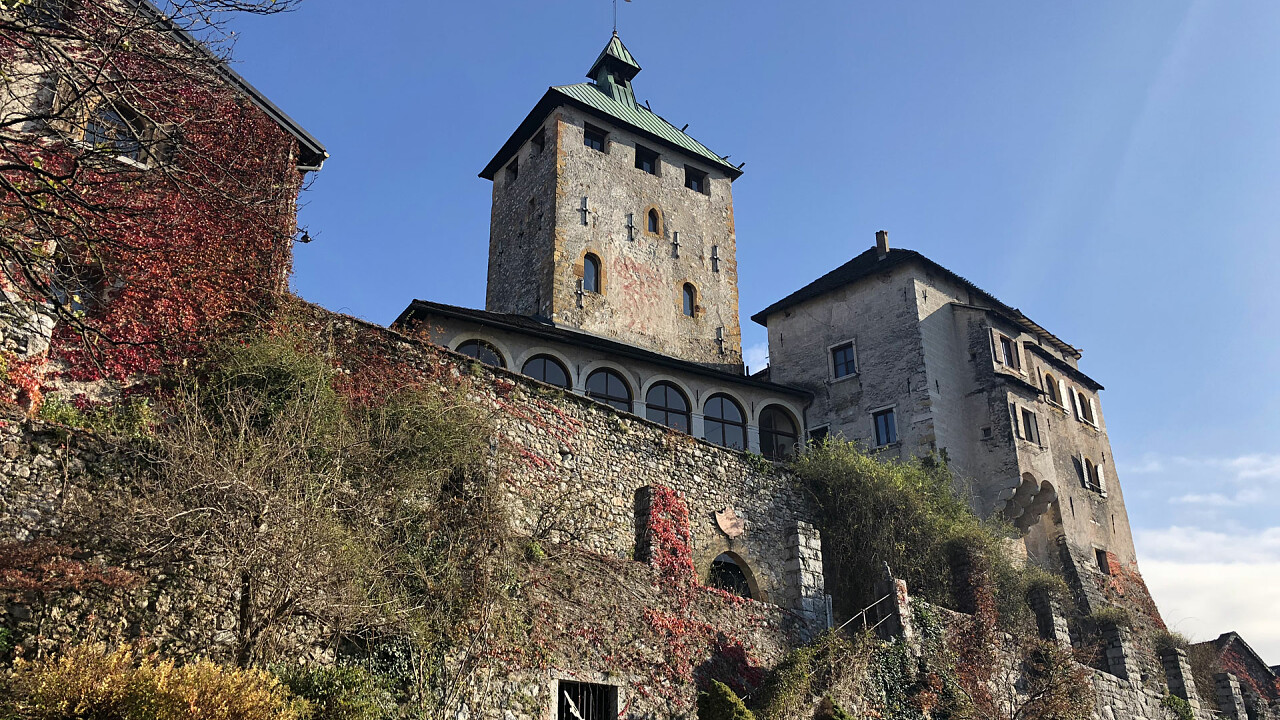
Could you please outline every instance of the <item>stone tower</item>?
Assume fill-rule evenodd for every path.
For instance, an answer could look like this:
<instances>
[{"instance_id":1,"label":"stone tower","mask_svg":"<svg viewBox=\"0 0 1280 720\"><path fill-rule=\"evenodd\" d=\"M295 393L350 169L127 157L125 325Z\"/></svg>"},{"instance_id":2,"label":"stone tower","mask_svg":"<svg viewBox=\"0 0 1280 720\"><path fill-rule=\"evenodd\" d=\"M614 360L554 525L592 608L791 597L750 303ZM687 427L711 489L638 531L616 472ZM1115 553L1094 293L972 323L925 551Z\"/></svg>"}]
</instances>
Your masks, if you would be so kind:
<instances>
[{"instance_id":1,"label":"stone tower","mask_svg":"<svg viewBox=\"0 0 1280 720\"><path fill-rule=\"evenodd\" d=\"M732 184L741 171L636 100L632 82L641 68L615 33L588 73L591 82L551 88L480 175L494 182L486 310L530 316L683 359L734 371L742 371Z\"/></svg>"}]
</instances>

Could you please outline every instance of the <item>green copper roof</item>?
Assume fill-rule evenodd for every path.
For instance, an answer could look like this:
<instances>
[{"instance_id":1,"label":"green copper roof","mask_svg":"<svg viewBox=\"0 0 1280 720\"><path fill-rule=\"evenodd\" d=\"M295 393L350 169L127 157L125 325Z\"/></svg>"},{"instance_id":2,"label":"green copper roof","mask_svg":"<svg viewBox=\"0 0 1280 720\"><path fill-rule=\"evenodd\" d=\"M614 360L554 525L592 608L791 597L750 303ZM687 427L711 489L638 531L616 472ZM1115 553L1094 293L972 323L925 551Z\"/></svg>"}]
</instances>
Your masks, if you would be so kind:
<instances>
[{"instance_id":1,"label":"green copper roof","mask_svg":"<svg viewBox=\"0 0 1280 720\"><path fill-rule=\"evenodd\" d=\"M684 152L697 159L705 160L734 179L742 176L742 171L634 99L631 79L640 72L640 67L616 33L593 65L590 76L595 82L552 87L480 174L482 178L492 180L499 169L539 127L549 111L567 103L614 121L656 141Z\"/></svg>"},{"instance_id":2,"label":"green copper roof","mask_svg":"<svg viewBox=\"0 0 1280 720\"><path fill-rule=\"evenodd\" d=\"M629 51L622 42L615 31L610 41L593 65L587 76L593 79L597 78L597 70L601 64L607 62L612 59L631 69L630 76L638 74L642 69Z\"/></svg>"},{"instance_id":3,"label":"green copper roof","mask_svg":"<svg viewBox=\"0 0 1280 720\"><path fill-rule=\"evenodd\" d=\"M704 145L679 129L643 105L620 102L607 95L594 83L582 83L573 85L553 87L550 91L562 94L624 124L656 136L698 157L706 159L736 178L741 172Z\"/></svg>"}]
</instances>

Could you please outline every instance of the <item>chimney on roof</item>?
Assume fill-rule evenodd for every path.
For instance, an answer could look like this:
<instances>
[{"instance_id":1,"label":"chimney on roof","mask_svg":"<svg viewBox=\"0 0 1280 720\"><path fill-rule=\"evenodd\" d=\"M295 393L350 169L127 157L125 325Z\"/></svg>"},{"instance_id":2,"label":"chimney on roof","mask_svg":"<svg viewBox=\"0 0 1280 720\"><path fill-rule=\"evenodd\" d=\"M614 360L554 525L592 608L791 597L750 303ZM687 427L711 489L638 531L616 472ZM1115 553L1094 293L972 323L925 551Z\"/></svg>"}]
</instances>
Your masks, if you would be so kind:
<instances>
[{"instance_id":1,"label":"chimney on roof","mask_svg":"<svg viewBox=\"0 0 1280 720\"><path fill-rule=\"evenodd\" d=\"M876 246L879 259L884 259L889 252L888 232L883 230L876 232Z\"/></svg>"}]
</instances>

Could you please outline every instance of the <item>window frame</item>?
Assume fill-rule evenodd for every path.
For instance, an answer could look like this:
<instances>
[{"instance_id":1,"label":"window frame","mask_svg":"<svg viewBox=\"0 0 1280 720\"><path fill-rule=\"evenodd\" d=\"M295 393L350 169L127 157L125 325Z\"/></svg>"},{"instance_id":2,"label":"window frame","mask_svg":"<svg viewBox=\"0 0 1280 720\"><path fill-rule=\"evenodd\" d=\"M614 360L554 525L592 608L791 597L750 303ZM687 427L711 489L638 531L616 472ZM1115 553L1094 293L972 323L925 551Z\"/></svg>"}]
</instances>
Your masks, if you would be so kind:
<instances>
[{"instance_id":1,"label":"window frame","mask_svg":"<svg viewBox=\"0 0 1280 720\"><path fill-rule=\"evenodd\" d=\"M602 366L591 371L583 382L584 395L593 400L612 407L617 410L630 413L634 412L634 392L624 373L620 370L611 366ZM593 377L604 374L611 375L620 381L626 393L625 397L609 395L607 380L605 393L596 393L589 387ZM625 402L626 408L620 405Z\"/></svg>"},{"instance_id":2,"label":"window frame","mask_svg":"<svg viewBox=\"0 0 1280 720\"><path fill-rule=\"evenodd\" d=\"M991 327L992 341L991 345L994 363L996 367L1020 374L1025 374L1021 356L1021 350L1018 346L1018 340L1013 336Z\"/></svg>"},{"instance_id":3,"label":"window frame","mask_svg":"<svg viewBox=\"0 0 1280 720\"><path fill-rule=\"evenodd\" d=\"M1038 424L1038 415L1032 410L1026 407L1019 407L1020 413L1015 418L1015 422L1019 424L1020 431L1019 437L1038 446L1043 447L1042 438Z\"/></svg>"},{"instance_id":4,"label":"window frame","mask_svg":"<svg viewBox=\"0 0 1280 720\"><path fill-rule=\"evenodd\" d=\"M1049 370L1041 374L1048 403L1056 407L1063 408L1065 407L1061 393L1062 389L1057 378Z\"/></svg>"},{"instance_id":5,"label":"window frame","mask_svg":"<svg viewBox=\"0 0 1280 720\"><path fill-rule=\"evenodd\" d=\"M497 367L505 369L508 367L507 361L505 355L497 345L488 339L477 337L468 337L454 346L453 351L468 357L476 361L491 367ZM487 349L497 358L499 365L494 365L477 356L469 355L462 347L472 344Z\"/></svg>"},{"instance_id":6,"label":"window frame","mask_svg":"<svg viewBox=\"0 0 1280 720\"><path fill-rule=\"evenodd\" d=\"M793 458L798 452L800 440L800 426L794 415L784 407L776 403L772 403L765 406L760 412L757 424L760 450L762 455L772 460L781 461ZM793 433L780 432L775 428L767 428L765 420L770 413L782 416L792 427ZM785 450L779 454L772 452L777 444L777 437L787 438L791 441L785 445ZM767 436L771 441L766 443Z\"/></svg>"},{"instance_id":7,"label":"window frame","mask_svg":"<svg viewBox=\"0 0 1280 720\"><path fill-rule=\"evenodd\" d=\"M713 444L730 449L742 451L748 450L750 446L748 430L749 424L745 408L737 399L725 392L717 392L708 396L702 407L703 423L702 438ZM726 402L736 410L741 418L741 422L711 416L708 411L716 400L721 400L721 408ZM741 430L742 438L742 447L736 447L728 442L728 428L737 428ZM722 441L718 441L711 436L713 426L717 427Z\"/></svg>"},{"instance_id":8,"label":"window frame","mask_svg":"<svg viewBox=\"0 0 1280 720\"><path fill-rule=\"evenodd\" d=\"M875 449L897 445L900 441L896 417L896 406L890 406L871 411L870 415L872 424L872 437ZM885 424L886 432L885 442L881 442L881 432L880 419L887 416L893 421Z\"/></svg>"},{"instance_id":9,"label":"window frame","mask_svg":"<svg viewBox=\"0 0 1280 720\"><path fill-rule=\"evenodd\" d=\"M829 423L807 430L806 435L806 446L813 445L825 441L831 437L831 424Z\"/></svg>"},{"instance_id":10,"label":"window frame","mask_svg":"<svg viewBox=\"0 0 1280 720\"><path fill-rule=\"evenodd\" d=\"M860 374L860 365L857 350L857 344L855 339L850 339L828 346L827 351L829 370L829 376L832 382L838 382L849 378L856 377ZM853 370L843 375L837 375L836 352L847 347L850 351L850 360Z\"/></svg>"},{"instance_id":11,"label":"window frame","mask_svg":"<svg viewBox=\"0 0 1280 720\"><path fill-rule=\"evenodd\" d=\"M692 433L692 412L693 406L687 393L675 383L669 380L660 380L651 384L645 393L646 419L672 429L688 434ZM650 401L651 394L660 388L666 391L665 403L669 403L670 395L672 390L684 404L685 410L674 409L668 404L656 405ZM670 422L672 415L683 419L684 427L678 427ZM663 417L659 419L652 416L651 413L660 413Z\"/></svg>"},{"instance_id":12,"label":"window frame","mask_svg":"<svg viewBox=\"0 0 1280 720\"><path fill-rule=\"evenodd\" d=\"M645 210L644 215L645 224L644 229L645 234L649 236L661 238L664 234L665 219L661 210L655 206L650 206Z\"/></svg>"},{"instance_id":13,"label":"window frame","mask_svg":"<svg viewBox=\"0 0 1280 720\"><path fill-rule=\"evenodd\" d=\"M79 128L82 146L140 169L150 169L151 154L148 149L150 129L146 127L137 127L141 124L136 119L130 120L136 113L117 102L106 100L92 107L85 116ZM121 139L118 134L122 129L126 135L126 139L133 145L130 152L121 152ZM104 112L109 113L115 117L114 123L111 119L99 120ZM91 130L96 126L102 130Z\"/></svg>"},{"instance_id":14,"label":"window frame","mask_svg":"<svg viewBox=\"0 0 1280 720\"><path fill-rule=\"evenodd\" d=\"M586 252L583 256L583 262L582 289L584 293L588 293L604 295L603 269L603 263L600 257L594 253L590 252ZM588 262L594 267L594 273L588 273ZM589 287L588 278L590 277L594 283L594 288Z\"/></svg>"},{"instance_id":15,"label":"window frame","mask_svg":"<svg viewBox=\"0 0 1280 720\"><path fill-rule=\"evenodd\" d=\"M681 290L682 306L682 316L692 319L696 318L698 307L698 292L696 287L690 282L684 282Z\"/></svg>"},{"instance_id":16,"label":"window frame","mask_svg":"<svg viewBox=\"0 0 1280 720\"><path fill-rule=\"evenodd\" d=\"M597 152L608 154L609 150L609 131L588 123L584 123L584 146ZM593 136L597 139L597 143L592 142Z\"/></svg>"},{"instance_id":17,"label":"window frame","mask_svg":"<svg viewBox=\"0 0 1280 720\"><path fill-rule=\"evenodd\" d=\"M661 154L642 145L636 143L635 148L635 168L656 177L661 177ZM647 162L651 167L648 169L643 166Z\"/></svg>"},{"instance_id":18,"label":"window frame","mask_svg":"<svg viewBox=\"0 0 1280 720\"><path fill-rule=\"evenodd\" d=\"M566 364L557 357L545 352L539 352L527 358L524 362L521 367L520 373L525 376L552 386L567 390L571 390L573 386L573 378ZM528 372L529 365L536 361L554 364L565 375L565 384L561 385L539 377L532 375Z\"/></svg>"},{"instance_id":19,"label":"window frame","mask_svg":"<svg viewBox=\"0 0 1280 720\"><path fill-rule=\"evenodd\" d=\"M601 683L585 682L568 678L557 679L553 716L557 720L576 720L577 716L585 720L616 720L621 700L621 694L618 686ZM577 707L582 698L582 690L598 694L598 705L585 708ZM573 710L564 702L566 695L571 699Z\"/></svg>"},{"instance_id":20,"label":"window frame","mask_svg":"<svg viewBox=\"0 0 1280 720\"><path fill-rule=\"evenodd\" d=\"M685 173L684 186L688 189L708 197L710 196L710 177L708 173L697 168L686 164L684 167ZM696 183L699 187L694 187Z\"/></svg>"}]
</instances>

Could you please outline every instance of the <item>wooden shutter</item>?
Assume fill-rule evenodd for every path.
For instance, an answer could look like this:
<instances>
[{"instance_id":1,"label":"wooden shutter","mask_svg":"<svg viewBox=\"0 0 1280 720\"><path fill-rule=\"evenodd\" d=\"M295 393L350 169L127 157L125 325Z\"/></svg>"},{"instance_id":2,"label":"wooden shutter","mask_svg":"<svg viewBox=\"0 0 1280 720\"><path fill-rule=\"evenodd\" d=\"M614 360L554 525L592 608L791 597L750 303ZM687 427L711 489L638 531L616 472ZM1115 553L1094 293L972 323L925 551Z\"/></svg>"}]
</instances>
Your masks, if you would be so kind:
<instances>
[{"instance_id":1,"label":"wooden shutter","mask_svg":"<svg viewBox=\"0 0 1280 720\"><path fill-rule=\"evenodd\" d=\"M1095 466L1095 470L1097 477L1097 490L1101 495L1106 496L1106 485L1104 479L1102 466L1100 464Z\"/></svg>"},{"instance_id":2,"label":"wooden shutter","mask_svg":"<svg viewBox=\"0 0 1280 720\"><path fill-rule=\"evenodd\" d=\"M1030 415L1033 440L1037 445L1042 445L1040 431L1038 425L1038 419L1037 414L1033 413Z\"/></svg>"},{"instance_id":3,"label":"wooden shutter","mask_svg":"<svg viewBox=\"0 0 1280 720\"><path fill-rule=\"evenodd\" d=\"M1057 380L1059 392L1059 401L1064 409L1067 407L1066 400L1067 402L1067 387L1063 379L1059 379Z\"/></svg>"},{"instance_id":4,"label":"wooden shutter","mask_svg":"<svg viewBox=\"0 0 1280 720\"><path fill-rule=\"evenodd\" d=\"M998 332L993 328L990 329L990 335L993 363L998 366L1002 364L1002 359Z\"/></svg>"},{"instance_id":5,"label":"wooden shutter","mask_svg":"<svg viewBox=\"0 0 1280 720\"><path fill-rule=\"evenodd\" d=\"M1089 414L1090 422L1096 426L1099 426L1098 417L1095 404L1091 398L1086 398L1089 408Z\"/></svg>"}]
</instances>

